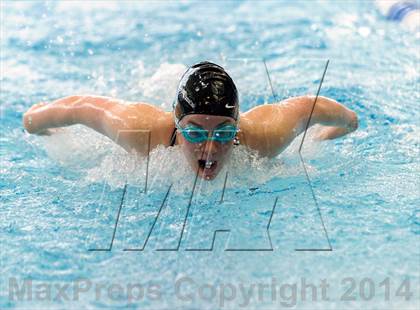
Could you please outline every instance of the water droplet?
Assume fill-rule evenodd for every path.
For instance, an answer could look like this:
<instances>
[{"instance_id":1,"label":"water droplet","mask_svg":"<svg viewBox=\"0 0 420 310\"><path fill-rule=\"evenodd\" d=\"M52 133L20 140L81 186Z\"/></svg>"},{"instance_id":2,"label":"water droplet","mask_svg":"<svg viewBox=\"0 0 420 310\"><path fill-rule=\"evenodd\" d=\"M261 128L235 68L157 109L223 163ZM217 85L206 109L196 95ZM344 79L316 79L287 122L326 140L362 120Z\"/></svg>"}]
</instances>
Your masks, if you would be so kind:
<instances>
[{"instance_id":1,"label":"water droplet","mask_svg":"<svg viewBox=\"0 0 420 310\"><path fill-rule=\"evenodd\" d=\"M371 32L370 28L366 27L359 27L358 32L362 37L366 37L369 36L369 35Z\"/></svg>"}]
</instances>

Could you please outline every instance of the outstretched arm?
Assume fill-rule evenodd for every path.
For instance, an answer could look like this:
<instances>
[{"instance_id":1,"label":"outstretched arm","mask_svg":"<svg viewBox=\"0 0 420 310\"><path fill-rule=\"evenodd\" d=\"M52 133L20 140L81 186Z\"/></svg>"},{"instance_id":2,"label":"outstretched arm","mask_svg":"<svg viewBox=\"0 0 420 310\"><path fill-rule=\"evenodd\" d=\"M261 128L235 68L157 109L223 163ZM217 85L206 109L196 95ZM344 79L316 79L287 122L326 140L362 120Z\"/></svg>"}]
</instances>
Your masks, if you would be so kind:
<instances>
[{"instance_id":1,"label":"outstretched arm","mask_svg":"<svg viewBox=\"0 0 420 310\"><path fill-rule=\"evenodd\" d=\"M317 132L315 138L321 140L334 139L345 135L354 131L358 128L358 118L356 113L334 100L324 97L318 97L314 108L313 115L314 119L311 119L310 126L317 123L323 125ZM312 101L312 107L315 97L311 96L306 100Z\"/></svg>"},{"instance_id":2,"label":"outstretched arm","mask_svg":"<svg viewBox=\"0 0 420 310\"><path fill-rule=\"evenodd\" d=\"M103 134L102 123L103 110L111 108L110 98L95 96L71 96L59 99L49 104L45 103L39 103L32 106L23 116L23 125L28 132L34 134L48 134L51 128L63 127L75 124L83 124Z\"/></svg>"},{"instance_id":3,"label":"outstretched arm","mask_svg":"<svg viewBox=\"0 0 420 310\"><path fill-rule=\"evenodd\" d=\"M357 129L358 123L357 114L336 101L325 97L319 96L314 107L315 96L302 96L288 99L278 104L272 104L259 106L245 113L241 117L242 128L245 129L247 144L252 148L259 150L262 155L271 156L275 156L287 147L293 140L293 139L304 131L307 125L309 127L315 124L319 124L330 127L323 127L317 138L326 139L332 139L344 135Z\"/></svg>"},{"instance_id":4,"label":"outstretched arm","mask_svg":"<svg viewBox=\"0 0 420 310\"><path fill-rule=\"evenodd\" d=\"M89 127L100 133L105 135L113 140L129 151L133 149L142 153L148 153L148 145L149 133L151 136L151 148L159 143L162 138L157 127L159 123L156 121L165 117L165 112L149 104L141 103L136 104L123 102L112 98L97 96L70 96L55 101L49 104L42 103L33 106L23 115L23 122L24 126L29 133L40 134L46 134L52 128L81 124Z\"/></svg>"}]
</instances>

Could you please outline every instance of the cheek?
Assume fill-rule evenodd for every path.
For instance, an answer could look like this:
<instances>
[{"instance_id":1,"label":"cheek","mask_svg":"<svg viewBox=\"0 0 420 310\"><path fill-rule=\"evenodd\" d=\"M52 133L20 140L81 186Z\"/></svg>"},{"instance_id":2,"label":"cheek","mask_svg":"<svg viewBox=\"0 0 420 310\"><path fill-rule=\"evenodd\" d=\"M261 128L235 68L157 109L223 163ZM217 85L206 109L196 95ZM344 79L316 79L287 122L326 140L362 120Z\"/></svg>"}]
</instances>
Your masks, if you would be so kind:
<instances>
[{"instance_id":1,"label":"cheek","mask_svg":"<svg viewBox=\"0 0 420 310\"><path fill-rule=\"evenodd\" d=\"M223 153L228 154L230 154L233 148L233 144L231 141L230 143L222 144L222 149Z\"/></svg>"},{"instance_id":2,"label":"cheek","mask_svg":"<svg viewBox=\"0 0 420 310\"><path fill-rule=\"evenodd\" d=\"M184 154L189 158L191 158L195 159L196 154L201 154L202 150L202 144L200 143L190 143L186 141L185 142L184 138L181 144Z\"/></svg>"},{"instance_id":3,"label":"cheek","mask_svg":"<svg viewBox=\"0 0 420 310\"><path fill-rule=\"evenodd\" d=\"M231 143L227 143L229 144L220 144L220 148L218 154L219 152L219 159L225 161L223 160L227 160L230 156L232 152L233 148L233 144Z\"/></svg>"}]
</instances>

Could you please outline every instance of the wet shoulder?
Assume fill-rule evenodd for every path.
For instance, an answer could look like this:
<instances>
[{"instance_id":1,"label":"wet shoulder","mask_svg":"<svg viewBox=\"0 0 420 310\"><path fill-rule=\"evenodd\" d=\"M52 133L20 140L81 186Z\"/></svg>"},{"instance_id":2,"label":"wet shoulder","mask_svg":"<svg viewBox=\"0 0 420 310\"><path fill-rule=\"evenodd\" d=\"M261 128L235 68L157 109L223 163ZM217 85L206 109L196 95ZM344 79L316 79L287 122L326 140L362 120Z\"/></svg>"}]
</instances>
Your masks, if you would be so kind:
<instances>
[{"instance_id":1,"label":"wet shoulder","mask_svg":"<svg viewBox=\"0 0 420 310\"><path fill-rule=\"evenodd\" d=\"M152 145L156 146L162 144L168 146L174 128L175 128L173 116L172 112L168 112L158 107L147 103L139 102L129 104L127 108L127 119L130 119L130 128L136 130L150 132L152 141Z\"/></svg>"},{"instance_id":2,"label":"wet shoulder","mask_svg":"<svg viewBox=\"0 0 420 310\"><path fill-rule=\"evenodd\" d=\"M239 126L240 130L238 136L240 143L256 151L262 156L267 156L271 157L276 155L282 138L277 134L282 131L280 129L284 116L279 105L277 104L267 104L265 105L258 106L242 114L241 113Z\"/></svg>"}]
</instances>

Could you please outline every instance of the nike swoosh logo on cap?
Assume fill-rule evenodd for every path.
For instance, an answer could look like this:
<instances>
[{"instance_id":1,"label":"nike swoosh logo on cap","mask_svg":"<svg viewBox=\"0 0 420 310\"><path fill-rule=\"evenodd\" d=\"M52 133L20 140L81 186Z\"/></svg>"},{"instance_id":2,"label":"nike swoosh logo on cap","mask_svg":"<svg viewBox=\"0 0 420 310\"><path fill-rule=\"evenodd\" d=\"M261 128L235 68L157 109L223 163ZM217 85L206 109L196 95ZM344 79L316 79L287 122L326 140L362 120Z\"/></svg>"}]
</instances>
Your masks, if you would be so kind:
<instances>
[{"instance_id":1,"label":"nike swoosh logo on cap","mask_svg":"<svg viewBox=\"0 0 420 310\"><path fill-rule=\"evenodd\" d=\"M233 106L226 104L225 107L228 108L235 108L234 104Z\"/></svg>"}]
</instances>

